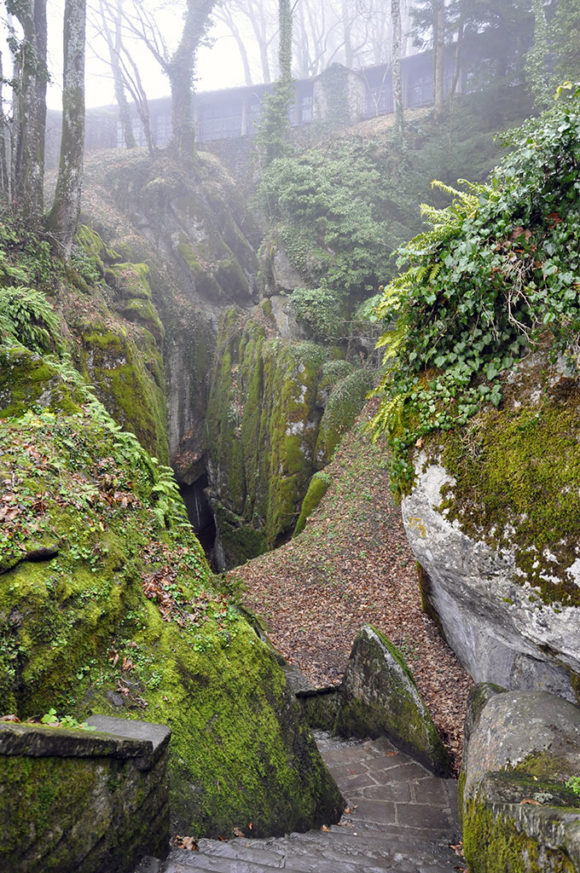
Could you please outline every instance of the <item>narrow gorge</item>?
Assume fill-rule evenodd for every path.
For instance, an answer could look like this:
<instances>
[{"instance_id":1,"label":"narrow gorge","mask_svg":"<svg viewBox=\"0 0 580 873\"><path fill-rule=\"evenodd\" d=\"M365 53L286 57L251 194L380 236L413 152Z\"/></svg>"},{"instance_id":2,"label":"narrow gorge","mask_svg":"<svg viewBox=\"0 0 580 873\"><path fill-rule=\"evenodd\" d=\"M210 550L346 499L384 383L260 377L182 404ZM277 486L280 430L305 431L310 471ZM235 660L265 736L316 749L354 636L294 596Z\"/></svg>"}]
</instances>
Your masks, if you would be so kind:
<instances>
[{"instance_id":1,"label":"narrow gorge","mask_svg":"<svg viewBox=\"0 0 580 873\"><path fill-rule=\"evenodd\" d=\"M337 824L356 785L333 776L331 741L314 741L312 728L339 735L372 758L402 755L410 782L375 774L364 762L360 804L377 798L395 816L431 815L420 797L423 781L451 840L458 787L467 862L474 873L569 873L580 868L578 705L580 698L580 467L578 258L580 129L577 96L536 123L534 148L513 148L492 182L455 190L442 183L425 215L433 227L403 247L422 227L416 202L426 190L424 163L437 172L443 147L435 126L422 110L408 116L413 154L399 148L391 120L342 131L272 163L258 183L254 163L201 151L187 168L166 151L107 151L87 158L81 225L70 264L51 256L48 243L5 219L0 233L0 665L1 764L0 805L6 824L0 869L68 871L83 836L75 832L75 810L85 789L112 822L128 796L139 797L186 851L201 838L269 838ZM425 830L420 860L398 867L393 852L379 846L367 869L428 870L428 853L451 870L439 823ZM59 722L77 735L86 719L98 728L87 754L71 738L59 752L43 732ZM230 849L206 843L208 866L173 855L165 869L219 869ZM131 864L144 854L161 859L163 836L145 847L147 824L129 835ZM269 845L272 866L292 865L288 843ZM113 851L104 827L86 854ZM129 719L136 734L115 739L115 719ZM453 156L453 172L468 175L464 149ZM168 726L151 740L141 722ZM64 770L51 772L44 761L61 756ZM50 810L68 795L57 826ZM106 870L92 859L82 870ZM469 741L462 759L463 719ZM368 830L381 829L369 813Z\"/></svg>"}]
</instances>

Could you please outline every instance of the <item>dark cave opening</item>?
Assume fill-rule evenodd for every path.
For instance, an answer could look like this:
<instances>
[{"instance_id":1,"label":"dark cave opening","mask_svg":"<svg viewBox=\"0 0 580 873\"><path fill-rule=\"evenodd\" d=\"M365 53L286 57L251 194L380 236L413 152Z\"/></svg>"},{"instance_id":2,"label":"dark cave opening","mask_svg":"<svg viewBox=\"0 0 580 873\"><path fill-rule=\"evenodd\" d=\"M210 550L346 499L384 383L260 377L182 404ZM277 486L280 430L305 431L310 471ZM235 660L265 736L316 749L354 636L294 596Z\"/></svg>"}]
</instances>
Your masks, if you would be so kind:
<instances>
[{"instance_id":1,"label":"dark cave opening","mask_svg":"<svg viewBox=\"0 0 580 873\"><path fill-rule=\"evenodd\" d=\"M184 501L190 522L210 562L212 561L212 555L216 537L216 527L214 517L206 492L208 481L206 474L190 485L181 483L179 487Z\"/></svg>"}]
</instances>

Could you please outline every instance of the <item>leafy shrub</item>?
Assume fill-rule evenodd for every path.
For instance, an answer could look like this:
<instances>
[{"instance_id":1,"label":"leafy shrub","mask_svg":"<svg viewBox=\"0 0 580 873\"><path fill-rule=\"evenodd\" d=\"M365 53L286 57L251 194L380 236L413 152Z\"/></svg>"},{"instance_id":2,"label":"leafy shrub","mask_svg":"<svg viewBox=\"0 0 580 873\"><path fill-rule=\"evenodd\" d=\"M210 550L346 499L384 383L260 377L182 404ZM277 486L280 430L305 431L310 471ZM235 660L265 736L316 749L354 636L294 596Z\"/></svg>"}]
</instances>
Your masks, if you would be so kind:
<instances>
[{"instance_id":1,"label":"leafy shrub","mask_svg":"<svg viewBox=\"0 0 580 873\"><path fill-rule=\"evenodd\" d=\"M399 265L408 268L386 287L376 313L390 326L379 341L384 350L384 375L379 390L384 396L373 424L376 433L386 432L392 450L391 487L401 493L411 487L415 473L407 455L418 440L435 429L447 429L464 424L487 401L499 406L502 396L500 374L541 341L549 342L556 352L567 353L571 363L580 350L580 183L580 99L577 93L570 101L551 110L538 121L528 123L507 141L520 143L492 178L489 186L468 186L463 193L440 185L454 198L452 204L442 211L423 206L422 211L433 227L399 250Z\"/></svg>"},{"instance_id":2,"label":"leafy shrub","mask_svg":"<svg viewBox=\"0 0 580 873\"><path fill-rule=\"evenodd\" d=\"M261 185L262 198L270 215L279 222L278 234L292 265L311 282L342 290L347 295L363 297L374 288L379 276L389 269L389 258L392 251L404 238L404 232L385 203L393 195L379 170L379 164L364 146L340 142L329 148L313 149L301 156L276 160L264 173Z\"/></svg>"},{"instance_id":3,"label":"leafy shrub","mask_svg":"<svg viewBox=\"0 0 580 873\"><path fill-rule=\"evenodd\" d=\"M298 288L292 293L291 302L298 321L304 325L315 340L330 342L336 341L343 336L345 327L344 298L343 293L322 287L317 289Z\"/></svg>"},{"instance_id":4,"label":"leafy shrub","mask_svg":"<svg viewBox=\"0 0 580 873\"><path fill-rule=\"evenodd\" d=\"M57 345L57 338L59 324L58 317L53 308L42 293L26 286L8 286L0 288L0 338L3 335L9 339L20 343L33 351L41 352L49 350Z\"/></svg>"}]
</instances>

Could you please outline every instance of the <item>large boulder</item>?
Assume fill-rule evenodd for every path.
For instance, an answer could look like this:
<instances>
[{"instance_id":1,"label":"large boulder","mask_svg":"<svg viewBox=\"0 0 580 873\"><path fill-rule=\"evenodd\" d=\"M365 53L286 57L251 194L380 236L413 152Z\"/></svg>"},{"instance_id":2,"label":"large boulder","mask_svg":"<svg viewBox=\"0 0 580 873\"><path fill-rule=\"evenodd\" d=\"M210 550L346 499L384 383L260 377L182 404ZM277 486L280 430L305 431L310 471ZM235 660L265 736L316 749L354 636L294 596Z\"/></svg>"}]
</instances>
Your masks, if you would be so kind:
<instances>
[{"instance_id":1,"label":"large boulder","mask_svg":"<svg viewBox=\"0 0 580 873\"><path fill-rule=\"evenodd\" d=\"M168 725L173 733L170 762L171 802L173 826L191 834L232 835L234 828L253 826L253 835L304 829L337 819L343 806L338 789L327 772L273 654L215 585L199 544L194 537L170 474L146 454L132 434L122 432L88 391L81 406L68 413L37 407L17 418L0 418L0 713L14 713L23 718L42 716L52 708L80 719L94 713L143 718ZM60 381L67 385L67 368L60 367ZM78 378L68 392L82 391Z\"/></svg>"},{"instance_id":2,"label":"large boulder","mask_svg":"<svg viewBox=\"0 0 580 873\"><path fill-rule=\"evenodd\" d=\"M580 740L580 707L545 692L523 691L496 693L501 690L476 686L471 695L468 716L470 726L465 750L460 795L463 819L465 859L474 873L518 873L541 871L552 873L571 873L580 869L580 796L572 787L580 782L580 762L578 756Z\"/></svg>"},{"instance_id":3,"label":"large boulder","mask_svg":"<svg viewBox=\"0 0 580 873\"><path fill-rule=\"evenodd\" d=\"M401 653L384 635L368 624L360 630L354 642L340 690L340 700L334 730L345 736L372 737L386 735L399 747L420 761L437 774L449 776L451 762L430 715L420 696L414 679Z\"/></svg>"},{"instance_id":4,"label":"large boulder","mask_svg":"<svg viewBox=\"0 0 580 873\"><path fill-rule=\"evenodd\" d=\"M426 606L438 619L448 642L477 682L494 682L507 688L544 689L574 701L580 678L580 506L578 495L580 488L580 386L577 379L567 374L563 366L552 366L546 356L530 356L505 383L503 407L482 412L460 431L436 435L426 443L415 461L416 481L413 490L402 502L403 519L410 544L425 573L421 573Z\"/></svg>"}]
</instances>

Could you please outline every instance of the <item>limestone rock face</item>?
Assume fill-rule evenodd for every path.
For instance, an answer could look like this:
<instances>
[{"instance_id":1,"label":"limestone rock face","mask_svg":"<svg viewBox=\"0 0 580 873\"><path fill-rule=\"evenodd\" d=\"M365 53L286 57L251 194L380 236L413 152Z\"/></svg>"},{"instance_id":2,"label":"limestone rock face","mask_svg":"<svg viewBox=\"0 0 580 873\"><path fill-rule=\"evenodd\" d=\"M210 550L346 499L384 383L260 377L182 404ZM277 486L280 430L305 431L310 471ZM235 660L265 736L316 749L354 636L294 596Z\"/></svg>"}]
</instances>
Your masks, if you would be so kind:
<instances>
[{"instance_id":1,"label":"limestone rock face","mask_svg":"<svg viewBox=\"0 0 580 873\"><path fill-rule=\"evenodd\" d=\"M421 582L426 605L441 625L448 642L477 682L492 682L508 688L547 690L574 701L580 674L580 539L579 490L580 388L578 381L562 374L540 356L514 373L506 385L503 408L480 413L462 432L436 436L415 459L416 481L412 492L402 501L402 514L409 542L425 573Z\"/></svg>"},{"instance_id":2,"label":"limestone rock face","mask_svg":"<svg viewBox=\"0 0 580 873\"><path fill-rule=\"evenodd\" d=\"M484 542L473 540L462 532L458 524L447 520L438 510L442 501L441 488L452 481L442 466L431 463L418 477L413 493L402 501L402 513L406 531L412 550L429 577L427 596L442 625L447 640L465 667L477 682L493 682L508 688L544 688L572 700L574 696L570 683L570 670L580 674L580 629L578 608L570 607L557 610L540 602L530 587L523 587L515 579L513 554L498 552ZM557 653L557 659L547 652Z\"/></svg>"},{"instance_id":3,"label":"limestone rock face","mask_svg":"<svg viewBox=\"0 0 580 873\"><path fill-rule=\"evenodd\" d=\"M419 760L436 773L443 775L449 774L450 760L429 713L421 699L413 678L400 652L381 634L368 624L363 627L355 639L341 688L341 701L335 728L342 735L363 737L368 736L375 737L385 734L398 746Z\"/></svg>"},{"instance_id":4,"label":"limestone rock face","mask_svg":"<svg viewBox=\"0 0 580 873\"><path fill-rule=\"evenodd\" d=\"M578 751L580 740L580 707L545 692L519 691L493 694L479 711L478 701L480 685L472 691L470 721L473 725L465 751L461 787L465 857L473 873L498 873L507 869L527 871L576 871L580 862L580 799L566 782L580 774Z\"/></svg>"}]
</instances>

